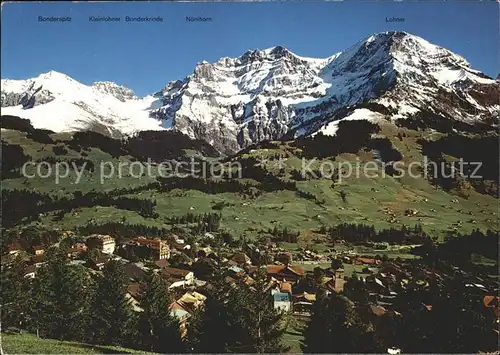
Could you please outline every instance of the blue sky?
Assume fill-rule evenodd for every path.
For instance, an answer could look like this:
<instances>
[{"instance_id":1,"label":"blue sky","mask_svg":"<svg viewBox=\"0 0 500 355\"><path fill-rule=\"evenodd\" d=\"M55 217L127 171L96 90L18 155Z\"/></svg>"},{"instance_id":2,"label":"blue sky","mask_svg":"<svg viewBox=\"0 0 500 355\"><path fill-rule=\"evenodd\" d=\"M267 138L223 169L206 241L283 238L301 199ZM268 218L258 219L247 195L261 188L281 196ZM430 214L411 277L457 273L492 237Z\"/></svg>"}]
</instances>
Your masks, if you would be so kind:
<instances>
[{"instance_id":1,"label":"blue sky","mask_svg":"<svg viewBox=\"0 0 500 355\"><path fill-rule=\"evenodd\" d=\"M52 70L62 72L86 84L96 81L113 81L131 88L140 96L160 89L170 80L181 79L192 71L197 62L206 60L210 62L224 56L239 56L247 50L282 45L300 55L314 57L327 57L350 46L373 33L389 30L405 30L462 55L477 69L495 78L499 71L499 4L494 2L304 2L210 3L156 3L152 2L96 3L7 3L2 6L1 43L2 49L1 78L24 79ZM87 16L159 16L164 18L164 23L90 23ZM39 23L36 18L40 16L72 16L72 23ZM187 23L185 16L201 16L214 18L212 23ZM405 17L405 23L386 23L385 17Z\"/></svg>"}]
</instances>

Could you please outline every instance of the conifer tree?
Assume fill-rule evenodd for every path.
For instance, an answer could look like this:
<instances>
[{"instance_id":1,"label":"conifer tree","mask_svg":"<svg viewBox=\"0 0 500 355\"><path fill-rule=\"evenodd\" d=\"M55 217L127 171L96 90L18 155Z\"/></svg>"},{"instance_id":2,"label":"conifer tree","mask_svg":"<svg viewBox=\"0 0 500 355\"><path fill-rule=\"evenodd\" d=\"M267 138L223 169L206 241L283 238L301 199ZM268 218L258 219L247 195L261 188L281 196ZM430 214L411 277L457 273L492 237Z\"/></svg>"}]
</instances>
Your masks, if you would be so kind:
<instances>
[{"instance_id":1,"label":"conifer tree","mask_svg":"<svg viewBox=\"0 0 500 355\"><path fill-rule=\"evenodd\" d=\"M304 338L302 346L304 353L328 353L332 346L330 343L331 339L329 328L329 315L326 311L327 303L328 302L325 290L322 286L317 290L316 300L313 306L312 316L304 332Z\"/></svg>"},{"instance_id":2,"label":"conifer tree","mask_svg":"<svg viewBox=\"0 0 500 355\"><path fill-rule=\"evenodd\" d=\"M233 296L235 290L230 287L223 280L221 275L216 275L213 280L203 308L193 314L190 320L190 326L188 332L188 339L189 351L196 353L225 353L230 352L231 347L231 343L237 339L236 333L237 329L231 329L232 321L229 312L229 304L228 300Z\"/></svg>"},{"instance_id":3,"label":"conifer tree","mask_svg":"<svg viewBox=\"0 0 500 355\"><path fill-rule=\"evenodd\" d=\"M313 316L305 332L304 347L304 352L327 353L368 353L379 352L374 341L374 334L369 324L365 324L358 316L352 302L344 296L332 294L327 297L320 296L315 303Z\"/></svg>"},{"instance_id":4,"label":"conifer tree","mask_svg":"<svg viewBox=\"0 0 500 355\"><path fill-rule=\"evenodd\" d=\"M95 343L110 345L126 345L128 339L131 339L133 325L132 310L131 306L126 296L126 279L123 268L119 262L112 260L105 265L103 271L103 276L99 279L95 296L93 301L91 322L92 338Z\"/></svg>"},{"instance_id":5,"label":"conifer tree","mask_svg":"<svg viewBox=\"0 0 500 355\"><path fill-rule=\"evenodd\" d=\"M23 328L27 326L29 321L29 306L32 284L31 279L23 277L26 267L24 262L20 257L16 257L10 264L4 264L0 266L0 297L1 317L0 322L4 328L11 326Z\"/></svg>"},{"instance_id":6,"label":"conifer tree","mask_svg":"<svg viewBox=\"0 0 500 355\"><path fill-rule=\"evenodd\" d=\"M281 353L285 352L289 349L283 344L282 339L286 329L286 316L284 312L275 309L269 286L266 279L266 274L263 272L259 272L252 287L244 287L242 291L246 297L246 301L243 307L241 316L249 334L250 341L248 350L251 352L266 353Z\"/></svg>"},{"instance_id":7,"label":"conifer tree","mask_svg":"<svg viewBox=\"0 0 500 355\"><path fill-rule=\"evenodd\" d=\"M282 341L282 337L286 329L285 315L274 309L271 294L263 275L259 275L256 279L256 283L251 287L243 284L233 287L225 282L220 278L212 284L211 292L209 294L202 312L196 313L192 319L188 335L190 350L194 352L207 353L279 353L287 350Z\"/></svg>"},{"instance_id":8,"label":"conifer tree","mask_svg":"<svg viewBox=\"0 0 500 355\"><path fill-rule=\"evenodd\" d=\"M146 282L142 285L139 300L139 306L142 310L139 315L138 326L138 334L141 346L145 350L163 353L179 353L184 351L184 345L181 338L179 321L170 314L169 306L171 301L167 286L164 280L158 274L151 274L146 277Z\"/></svg>"},{"instance_id":9,"label":"conifer tree","mask_svg":"<svg viewBox=\"0 0 500 355\"><path fill-rule=\"evenodd\" d=\"M52 248L47 251L47 264L38 269L33 286L33 316L36 320L34 326L41 336L58 339L84 341L87 333L88 319L90 307L90 300L93 289L91 280L84 267L77 265L69 265L65 254L58 248Z\"/></svg>"}]
</instances>

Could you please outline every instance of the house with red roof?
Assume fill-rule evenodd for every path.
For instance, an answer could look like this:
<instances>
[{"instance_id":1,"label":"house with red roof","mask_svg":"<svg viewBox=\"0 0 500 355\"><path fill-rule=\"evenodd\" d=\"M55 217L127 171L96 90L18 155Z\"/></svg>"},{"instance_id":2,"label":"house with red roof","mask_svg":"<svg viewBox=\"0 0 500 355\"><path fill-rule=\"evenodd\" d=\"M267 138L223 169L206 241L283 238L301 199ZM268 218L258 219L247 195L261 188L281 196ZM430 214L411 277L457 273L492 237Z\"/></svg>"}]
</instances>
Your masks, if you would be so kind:
<instances>
[{"instance_id":1,"label":"house with red roof","mask_svg":"<svg viewBox=\"0 0 500 355\"><path fill-rule=\"evenodd\" d=\"M271 277L277 280L281 280L289 282L294 283L298 280L304 277L305 273L304 269L300 266L288 265L268 265L266 268L268 277Z\"/></svg>"}]
</instances>

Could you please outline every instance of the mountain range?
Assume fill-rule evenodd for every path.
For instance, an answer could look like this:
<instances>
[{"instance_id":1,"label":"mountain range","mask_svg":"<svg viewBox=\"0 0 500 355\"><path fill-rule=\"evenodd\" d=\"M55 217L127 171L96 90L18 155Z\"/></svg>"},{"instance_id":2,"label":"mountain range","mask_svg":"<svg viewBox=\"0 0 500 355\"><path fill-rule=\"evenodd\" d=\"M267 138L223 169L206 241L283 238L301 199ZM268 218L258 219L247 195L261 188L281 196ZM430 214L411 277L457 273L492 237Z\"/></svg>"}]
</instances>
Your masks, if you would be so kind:
<instances>
[{"instance_id":1,"label":"mountain range","mask_svg":"<svg viewBox=\"0 0 500 355\"><path fill-rule=\"evenodd\" d=\"M145 97L137 97L132 90L111 82L98 82L88 87L64 74L52 71L27 80L1 79L1 99L2 115L12 115L29 119L35 128L43 128L58 132L92 130L115 137L150 130L177 130L192 138L205 140L224 154L234 153L256 142L311 135L321 132L327 135L335 134L339 121L362 119L373 121L401 122L439 125L439 121L444 121L454 129L462 130L479 125L493 128L497 126L500 107L500 82L472 68L463 57L418 37L402 31L390 31L369 36L344 51L322 59L299 56L280 46L262 50L250 50L236 58L223 57L214 63L198 62L192 73L181 80L168 82L165 87Z\"/></svg>"}]
</instances>

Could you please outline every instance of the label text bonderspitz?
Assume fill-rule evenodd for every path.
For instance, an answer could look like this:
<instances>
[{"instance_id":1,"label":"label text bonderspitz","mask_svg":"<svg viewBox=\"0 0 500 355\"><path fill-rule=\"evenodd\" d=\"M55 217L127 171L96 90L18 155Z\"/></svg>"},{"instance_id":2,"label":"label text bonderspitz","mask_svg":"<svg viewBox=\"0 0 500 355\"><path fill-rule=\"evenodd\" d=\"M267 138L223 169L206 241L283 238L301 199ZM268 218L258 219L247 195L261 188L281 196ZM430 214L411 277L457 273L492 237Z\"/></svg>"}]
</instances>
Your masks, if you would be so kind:
<instances>
[{"instance_id":1,"label":"label text bonderspitz","mask_svg":"<svg viewBox=\"0 0 500 355\"><path fill-rule=\"evenodd\" d=\"M38 22L71 22L73 18L69 17L56 17L52 16L46 17L42 16L38 16Z\"/></svg>"}]
</instances>

